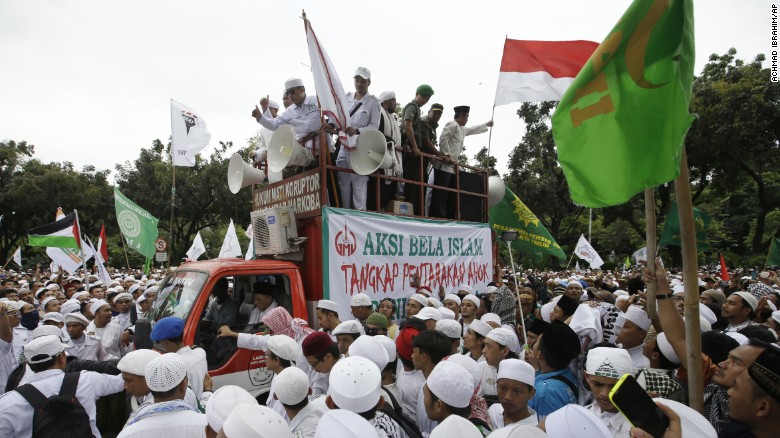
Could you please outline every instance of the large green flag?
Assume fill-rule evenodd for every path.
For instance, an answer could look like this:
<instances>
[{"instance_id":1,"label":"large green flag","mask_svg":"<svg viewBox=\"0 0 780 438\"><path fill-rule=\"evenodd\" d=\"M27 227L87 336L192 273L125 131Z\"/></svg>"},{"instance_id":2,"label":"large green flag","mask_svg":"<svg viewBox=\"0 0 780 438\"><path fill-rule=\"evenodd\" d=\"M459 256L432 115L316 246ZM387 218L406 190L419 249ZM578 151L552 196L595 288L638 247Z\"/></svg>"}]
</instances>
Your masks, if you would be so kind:
<instances>
[{"instance_id":1,"label":"large green flag","mask_svg":"<svg viewBox=\"0 0 780 438\"><path fill-rule=\"evenodd\" d=\"M159 220L124 196L116 187L114 192L116 215L120 229L130 247L148 258L153 257L156 251L155 246L155 242L158 235L158 231L157 227Z\"/></svg>"},{"instance_id":2,"label":"large green flag","mask_svg":"<svg viewBox=\"0 0 780 438\"><path fill-rule=\"evenodd\" d=\"M684 138L693 119L688 112L693 78L694 45L692 0L635 0L579 73L562 98L552 118L553 137L558 148L559 161L568 180L572 201L590 207L604 207L623 203L642 190L670 181L678 175Z\"/></svg>"},{"instance_id":3,"label":"large green flag","mask_svg":"<svg viewBox=\"0 0 780 438\"><path fill-rule=\"evenodd\" d=\"M535 259L541 259L545 253L563 259L567 258L565 254L557 243L535 215L510 189L506 188L503 200L489 209L489 224L499 237L503 231L518 231L518 237L513 246L523 253L530 255Z\"/></svg>"},{"instance_id":4,"label":"large green flag","mask_svg":"<svg viewBox=\"0 0 780 438\"><path fill-rule=\"evenodd\" d=\"M780 239L773 237L770 245L765 266L775 266L780 265Z\"/></svg>"},{"instance_id":5,"label":"large green flag","mask_svg":"<svg viewBox=\"0 0 780 438\"><path fill-rule=\"evenodd\" d=\"M673 201L663 229L660 241L661 245L681 246L681 236L677 203ZM711 219L707 214L693 207L697 251L704 251L709 250L706 231L710 223Z\"/></svg>"}]
</instances>

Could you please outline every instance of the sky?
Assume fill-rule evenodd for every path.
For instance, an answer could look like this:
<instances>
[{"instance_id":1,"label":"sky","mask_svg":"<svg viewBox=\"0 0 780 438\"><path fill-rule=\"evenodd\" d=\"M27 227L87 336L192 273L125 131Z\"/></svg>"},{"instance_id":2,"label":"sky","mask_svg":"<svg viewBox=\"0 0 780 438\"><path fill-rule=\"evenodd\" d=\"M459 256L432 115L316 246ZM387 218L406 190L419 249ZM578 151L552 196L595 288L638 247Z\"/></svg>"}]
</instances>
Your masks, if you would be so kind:
<instances>
[{"instance_id":1,"label":"sky","mask_svg":"<svg viewBox=\"0 0 780 438\"><path fill-rule=\"evenodd\" d=\"M453 106L471 105L470 124L490 120L504 39L602 41L629 5L630 0L466 1L306 1L300 0L270 1L138 0L131 2L36 0L0 0L0 138L34 143L37 157L45 162L71 161L79 169L86 165L114 171L115 164L133 160L156 139L166 141L170 133L170 98L196 109L207 123L213 142L201 153L208 154L219 141L233 141L235 152L261 128L249 114L261 96L269 95L280 103L285 79L302 77L309 93L314 92L301 13L304 9L347 90L351 90L354 70L361 65L372 70L371 94L394 90L401 105L411 100L418 85L428 83L436 91L430 102L445 105L443 121L450 120ZM700 72L711 53L723 54L732 46L745 61L770 51L770 0L696 0L695 4L696 74ZM493 133L466 137L467 155L471 158L489 142L501 173L506 172L509 153L522 140L524 125L515 113L520 104L495 107Z\"/></svg>"}]
</instances>

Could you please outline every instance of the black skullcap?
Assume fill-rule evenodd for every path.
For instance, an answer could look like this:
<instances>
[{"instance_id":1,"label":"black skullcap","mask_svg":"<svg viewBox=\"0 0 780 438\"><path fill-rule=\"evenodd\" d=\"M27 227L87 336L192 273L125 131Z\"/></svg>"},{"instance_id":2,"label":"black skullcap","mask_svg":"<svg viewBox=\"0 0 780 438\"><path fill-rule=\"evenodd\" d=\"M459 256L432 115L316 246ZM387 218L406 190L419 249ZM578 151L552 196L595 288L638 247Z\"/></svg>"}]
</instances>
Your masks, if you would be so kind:
<instances>
[{"instance_id":1,"label":"black skullcap","mask_svg":"<svg viewBox=\"0 0 780 438\"><path fill-rule=\"evenodd\" d=\"M568 296L563 294L559 300L556 305L560 307L567 316L572 316L580 304Z\"/></svg>"},{"instance_id":2,"label":"black skullcap","mask_svg":"<svg viewBox=\"0 0 780 438\"><path fill-rule=\"evenodd\" d=\"M579 339L576 333L566 324L555 319L544 332L540 341L551 356L560 362L567 362L573 359L579 355L581 348Z\"/></svg>"},{"instance_id":3,"label":"black skullcap","mask_svg":"<svg viewBox=\"0 0 780 438\"><path fill-rule=\"evenodd\" d=\"M458 106L454 107L454 112L455 114L468 113L470 112L470 107L468 106Z\"/></svg>"},{"instance_id":4,"label":"black skullcap","mask_svg":"<svg viewBox=\"0 0 780 438\"><path fill-rule=\"evenodd\" d=\"M253 290L254 294L259 294L263 295L272 296L275 292L275 287L272 283L262 282L260 283L254 283Z\"/></svg>"},{"instance_id":5,"label":"black skullcap","mask_svg":"<svg viewBox=\"0 0 780 438\"><path fill-rule=\"evenodd\" d=\"M527 332L533 333L537 335L541 335L550 325L550 324L541 319L536 319L532 320L534 321L527 327Z\"/></svg>"},{"instance_id":6,"label":"black skullcap","mask_svg":"<svg viewBox=\"0 0 780 438\"><path fill-rule=\"evenodd\" d=\"M765 351L761 353L752 365L747 369L750 376L760 388L761 388L777 402L780 402L780 349L775 345L770 345Z\"/></svg>"}]
</instances>

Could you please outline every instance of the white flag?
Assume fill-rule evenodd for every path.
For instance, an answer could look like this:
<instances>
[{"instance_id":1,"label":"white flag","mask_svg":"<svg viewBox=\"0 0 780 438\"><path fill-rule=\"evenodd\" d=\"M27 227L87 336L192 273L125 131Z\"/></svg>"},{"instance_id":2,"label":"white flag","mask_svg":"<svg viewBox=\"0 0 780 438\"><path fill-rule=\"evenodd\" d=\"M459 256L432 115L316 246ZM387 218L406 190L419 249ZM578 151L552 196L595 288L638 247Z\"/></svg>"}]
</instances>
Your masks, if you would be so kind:
<instances>
[{"instance_id":1,"label":"white flag","mask_svg":"<svg viewBox=\"0 0 780 438\"><path fill-rule=\"evenodd\" d=\"M14 262L21 268L22 264L21 247L18 247L16 251L14 253L12 257Z\"/></svg>"},{"instance_id":2,"label":"white flag","mask_svg":"<svg viewBox=\"0 0 780 438\"><path fill-rule=\"evenodd\" d=\"M95 249L91 241L88 237L85 236L84 242L85 249L87 249L93 253L95 257L95 264L98 268L98 272L100 280L103 284L108 285L111 283L112 279L105 266L105 262L102 258L100 252Z\"/></svg>"},{"instance_id":3,"label":"white flag","mask_svg":"<svg viewBox=\"0 0 780 438\"><path fill-rule=\"evenodd\" d=\"M233 221L231 220L225 236L218 258L229 258L242 257L242 254L240 246Z\"/></svg>"},{"instance_id":4,"label":"white flag","mask_svg":"<svg viewBox=\"0 0 780 438\"><path fill-rule=\"evenodd\" d=\"M575 271L577 272L581 272L581 269L579 265L578 260L575 265Z\"/></svg>"},{"instance_id":5,"label":"white flag","mask_svg":"<svg viewBox=\"0 0 780 438\"><path fill-rule=\"evenodd\" d=\"M575 249L575 253L579 258L589 262L591 267L597 269L604 263L601 257L598 255L596 251L584 237L582 234Z\"/></svg>"},{"instance_id":6,"label":"white flag","mask_svg":"<svg viewBox=\"0 0 780 438\"><path fill-rule=\"evenodd\" d=\"M211 135L207 129L205 120L200 115L190 108L182 104L171 99L171 121L173 165L176 166L193 167L195 164L195 156L208 145Z\"/></svg>"},{"instance_id":7,"label":"white flag","mask_svg":"<svg viewBox=\"0 0 780 438\"><path fill-rule=\"evenodd\" d=\"M644 247L635 252L632 256L636 262L638 264L639 264L641 260L647 260L647 249L648 248Z\"/></svg>"},{"instance_id":8,"label":"white flag","mask_svg":"<svg viewBox=\"0 0 780 438\"><path fill-rule=\"evenodd\" d=\"M186 253L188 259L193 260L197 260L200 256L206 252L206 249L201 237L200 233L198 231L192 245Z\"/></svg>"},{"instance_id":9,"label":"white flag","mask_svg":"<svg viewBox=\"0 0 780 438\"><path fill-rule=\"evenodd\" d=\"M251 222L245 232L246 236L250 238L249 246L246 253L244 257L245 260L253 260L255 256L253 237L253 228Z\"/></svg>"},{"instance_id":10,"label":"white flag","mask_svg":"<svg viewBox=\"0 0 780 438\"><path fill-rule=\"evenodd\" d=\"M334 124L338 130L338 136L343 148L347 145L352 148L357 139L357 135L347 138L346 131L350 124L350 119L346 104L346 95L343 86L329 57L316 36L308 19L304 18L311 66L317 95L323 114L329 116L329 122Z\"/></svg>"}]
</instances>

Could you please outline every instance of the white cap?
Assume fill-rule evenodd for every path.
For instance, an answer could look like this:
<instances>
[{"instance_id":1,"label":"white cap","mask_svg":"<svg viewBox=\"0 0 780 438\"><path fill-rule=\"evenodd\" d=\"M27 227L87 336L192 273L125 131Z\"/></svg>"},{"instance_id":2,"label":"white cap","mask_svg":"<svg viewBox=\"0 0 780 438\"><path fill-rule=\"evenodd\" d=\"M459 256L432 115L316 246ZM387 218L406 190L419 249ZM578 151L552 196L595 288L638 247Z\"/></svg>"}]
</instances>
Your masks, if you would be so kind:
<instances>
[{"instance_id":1,"label":"white cap","mask_svg":"<svg viewBox=\"0 0 780 438\"><path fill-rule=\"evenodd\" d=\"M51 325L41 325L32 331L30 339L34 339L42 336L53 335L59 337L63 343L67 343L68 339L61 329L55 326Z\"/></svg>"},{"instance_id":2,"label":"white cap","mask_svg":"<svg viewBox=\"0 0 780 438\"><path fill-rule=\"evenodd\" d=\"M363 293L358 293L351 298L350 306L374 306L369 296Z\"/></svg>"},{"instance_id":3,"label":"white cap","mask_svg":"<svg viewBox=\"0 0 780 438\"><path fill-rule=\"evenodd\" d=\"M433 297L428 297L429 306L431 306L434 308L438 309L442 307L442 304L437 298Z\"/></svg>"},{"instance_id":4,"label":"white cap","mask_svg":"<svg viewBox=\"0 0 780 438\"><path fill-rule=\"evenodd\" d=\"M444 297L444 301L448 301L449 300L454 302L458 305L462 304L461 303L461 300L459 296L455 294L449 294Z\"/></svg>"},{"instance_id":5,"label":"white cap","mask_svg":"<svg viewBox=\"0 0 780 438\"><path fill-rule=\"evenodd\" d=\"M482 321L475 319L468 327L468 329L472 330L476 333L480 334L481 336L485 337L494 329L489 325Z\"/></svg>"},{"instance_id":6,"label":"white cap","mask_svg":"<svg viewBox=\"0 0 780 438\"><path fill-rule=\"evenodd\" d=\"M64 315L58 312L49 312L44 315L42 320L45 322L46 321L54 321L60 323L64 323Z\"/></svg>"},{"instance_id":7,"label":"white cap","mask_svg":"<svg viewBox=\"0 0 780 438\"><path fill-rule=\"evenodd\" d=\"M657 334L656 340L659 351L671 362L678 365L682 363L679 358L674 351L664 332Z\"/></svg>"},{"instance_id":8,"label":"white cap","mask_svg":"<svg viewBox=\"0 0 780 438\"><path fill-rule=\"evenodd\" d=\"M584 407L574 404L568 404L547 416L545 423L545 427L547 435L552 438L611 438L612 434L601 419Z\"/></svg>"},{"instance_id":9,"label":"white cap","mask_svg":"<svg viewBox=\"0 0 780 438\"><path fill-rule=\"evenodd\" d=\"M372 424L357 414L343 409L328 410L320 419L316 429L315 438L379 438L377 431Z\"/></svg>"},{"instance_id":10,"label":"white cap","mask_svg":"<svg viewBox=\"0 0 780 438\"><path fill-rule=\"evenodd\" d=\"M47 290L58 290L61 288L55 283L51 283L44 288Z\"/></svg>"},{"instance_id":11,"label":"white cap","mask_svg":"<svg viewBox=\"0 0 780 438\"><path fill-rule=\"evenodd\" d=\"M650 327L652 323L645 310L638 306L631 305L627 310L622 316L627 320L630 321L636 325L642 330L647 331Z\"/></svg>"},{"instance_id":12,"label":"white cap","mask_svg":"<svg viewBox=\"0 0 780 438\"><path fill-rule=\"evenodd\" d=\"M461 338L462 330L461 324L453 319L443 319L436 322L435 330L440 332L444 334L449 338L454 340Z\"/></svg>"},{"instance_id":13,"label":"white cap","mask_svg":"<svg viewBox=\"0 0 780 438\"><path fill-rule=\"evenodd\" d=\"M424 296L420 294L412 294L409 298L409 300L413 300L419 303L422 307L426 307L428 304L428 299Z\"/></svg>"},{"instance_id":14,"label":"white cap","mask_svg":"<svg viewBox=\"0 0 780 438\"><path fill-rule=\"evenodd\" d=\"M749 339L744 335L742 333L736 332L730 331L732 332L725 332L726 335L737 341L740 346L748 345L749 343Z\"/></svg>"},{"instance_id":15,"label":"white cap","mask_svg":"<svg viewBox=\"0 0 780 438\"><path fill-rule=\"evenodd\" d=\"M447 361L440 361L434 368L426 380L426 384L431 392L446 404L453 407L462 408L469 406L471 398L474 394L474 388L472 376L465 368L453 362Z\"/></svg>"},{"instance_id":16,"label":"white cap","mask_svg":"<svg viewBox=\"0 0 780 438\"><path fill-rule=\"evenodd\" d=\"M359 76L363 78L364 79L371 79L371 73L369 69L365 67L358 67L355 72L354 75L355 77Z\"/></svg>"},{"instance_id":17,"label":"white cap","mask_svg":"<svg viewBox=\"0 0 780 438\"><path fill-rule=\"evenodd\" d=\"M84 291L80 291L73 294L71 297L72 300L78 300L79 297L84 296L88 296L90 295L89 292Z\"/></svg>"},{"instance_id":18,"label":"white cap","mask_svg":"<svg viewBox=\"0 0 780 438\"><path fill-rule=\"evenodd\" d=\"M36 338L24 345L24 355L29 364L36 364L45 362L57 356L63 352L67 346L60 337L53 335L45 335ZM39 357L33 360L37 356Z\"/></svg>"},{"instance_id":19,"label":"white cap","mask_svg":"<svg viewBox=\"0 0 780 438\"><path fill-rule=\"evenodd\" d=\"M136 304L140 305L142 303L148 300L148 296L144 294L140 294L142 295L136 300Z\"/></svg>"},{"instance_id":20,"label":"white cap","mask_svg":"<svg viewBox=\"0 0 780 438\"><path fill-rule=\"evenodd\" d=\"M717 317L713 311L709 307L703 303L699 303L699 310L700 316L706 319L711 325L717 322Z\"/></svg>"},{"instance_id":21,"label":"white cap","mask_svg":"<svg viewBox=\"0 0 780 438\"><path fill-rule=\"evenodd\" d=\"M397 353L395 341L387 336L383 335L378 335L371 337L382 345L386 350L388 354L388 363L395 361L397 358Z\"/></svg>"},{"instance_id":22,"label":"white cap","mask_svg":"<svg viewBox=\"0 0 780 438\"><path fill-rule=\"evenodd\" d=\"M498 324L501 325L501 320L500 316L494 313L486 313L479 319L482 321L488 323L493 322Z\"/></svg>"},{"instance_id":23,"label":"white cap","mask_svg":"<svg viewBox=\"0 0 780 438\"><path fill-rule=\"evenodd\" d=\"M292 88L300 87L304 86L302 79L296 78L290 78L292 79L288 79L285 83L285 91L288 90Z\"/></svg>"},{"instance_id":24,"label":"white cap","mask_svg":"<svg viewBox=\"0 0 780 438\"><path fill-rule=\"evenodd\" d=\"M473 294L473 289L471 286L467 285L461 285L457 288L457 292L462 291L464 291L468 293L469 294Z\"/></svg>"},{"instance_id":25,"label":"white cap","mask_svg":"<svg viewBox=\"0 0 780 438\"><path fill-rule=\"evenodd\" d=\"M127 299L131 301L132 302L133 301L133 297L130 293L124 292L118 294L113 298L113 302L115 303L120 300L123 299Z\"/></svg>"},{"instance_id":26,"label":"white cap","mask_svg":"<svg viewBox=\"0 0 780 438\"><path fill-rule=\"evenodd\" d=\"M672 409L681 418L681 436L688 438L716 438L718 435L711 423L701 414L688 406L673 400L660 398L654 398L653 401L658 402Z\"/></svg>"},{"instance_id":27,"label":"white cap","mask_svg":"<svg viewBox=\"0 0 780 438\"><path fill-rule=\"evenodd\" d=\"M473 303L476 307L480 307L480 299L474 295L470 294L463 297L462 302L469 301Z\"/></svg>"},{"instance_id":28,"label":"white cap","mask_svg":"<svg viewBox=\"0 0 780 438\"><path fill-rule=\"evenodd\" d=\"M535 369L528 363L518 359L505 359L500 362L497 375L497 379L501 379L504 378L517 381L528 384L532 387L534 386L535 378Z\"/></svg>"},{"instance_id":29,"label":"white cap","mask_svg":"<svg viewBox=\"0 0 780 438\"><path fill-rule=\"evenodd\" d=\"M79 302L77 300L71 299L63 303L61 307L60 313L64 315L70 313L76 312L76 311L80 310L81 306Z\"/></svg>"},{"instance_id":30,"label":"white cap","mask_svg":"<svg viewBox=\"0 0 780 438\"><path fill-rule=\"evenodd\" d=\"M268 102L268 106L269 108L280 109L280 105L275 101L273 100L269 100Z\"/></svg>"},{"instance_id":31,"label":"white cap","mask_svg":"<svg viewBox=\"0 0 780 438\"><path fill-rule=\"evenodd\" d=\"M289 367L285 369L274 378L274 390L279 402L285 405L295 405L303 401L309 394L310 385L308 375L297 367Z\"/></svg>"},{"instance_id":32,"label":"white cap","mask_svg":"<svg viewBox=\"0 0 780 438\"><path fill-rule=\"evenodd\" d=\"M447 357L445 360L457 364L467 370L472 377L472 381L476 391L481 383L483 375L483 370L482 366L468 355L464 354L454 354Z\"/></svg>"},{"instance_id":33,"label":"white cap","mask_svg":"<svg viewBox=\"0 0 780 438\"><path fill-rule=\"evenodd\" d=\"M389 361L387 350L379 341L375 340L373 336L360 336L348 347L348 357L360 357L368 359L376 365L379 370L383 370L387 365Z\"/></svg>"},{"instance_id":34,"label":"white cap","mask_svg":"<svg viewBox=\"0 0 780 438\"><path fill-rule=\"evenodd\" d=\"M349 320L341 323L333 330L332 335L334 336L342 334L354 334L365 335L365 331L362 325L359 321L355 320Z\"/></svg>"},{"instance_id":35,"label":"white cap","mask_svg":"<svg viewBox=\"0 0 780 438\"><path fill-rule=\"evenodd\" d=\"M294 362L300 358L302 354L301 346L294 340L288 336L283 334L278 334L270 337L268 341L268 349L279 358Z\"/></svg>"},{"instance_id":36,"label":"white cap","mask_svg":"<svg viewBox=\"0 0 780 438\"><path fill-rule=\"evenodd\" d=\"M455 415L450 415L434 428L428 438L450 438L454 437L463 438L483 438L482 434L476 426L468 420L462 417Z\"/></svg>"},{"instance_id":37,"label":"white cap","mask_svg":"<svg viewBox=\"0 0 780 438\"><path fill-rule=\"evenodd\" d=\"M339 309L338 303L334 301L330 300L323 299L318 301L316 308L324 309L327 310L338 313Z\"/></svg>"},{"instance_id":38,"label":"white cap","mask_svg":"<svg viewBox=\"0 0 780 438\"><path fill-rule=\"evenodd\" d=\"M357 413L365 412L375 407L379 401L381 389L381 373L378 367L371 361L362 357L346 357L338 361L331 370L329 377L329 394L333 401L340 409L345 409Z\"/></svg>"},{"instance_id":39,"label":"white cap","mask_svg":"<svg viewBox=\"0 0 780 438\"><path fill-rule=\"evenodd\" d=\"M139 349L128 353L118 361L117 368L122 372L124 372L138 376L144 376L145 374L146 366L153 360L162 356L159 352L149 349Z\"/></svg>"},{"instance_id":40,"label":"white cap","mask_svg":"<svg viewBox=\"0 0 780 438\"><path fill-rule=\"evenodd\" d=\"M751 294L747 292L740 291L738 292L734 292L733 295L735 295L739 296L755 311L756 308L758 304L758 301L756 297Z\"/></svg>"},{"instance_id":41,"label":"white cap","mask_svg":"<svg viewBox=\"0 0 780 438\"><path fill-rule=\"evenodd\" d=\"M141 287L141 284L137 283L130 286L127 291L128 294L132 294ZM118 296L114 298L115 302L120 297Z\"/></svg>"},{"instance_id":42,"label":"white cap","mask_svg":"<svg viewBox=\"0 0 780 438\"><path fill-rule=\"evenodd\" d=\"M95 315L95 314L101 307L106 306L109 304L104 300L100 299L95 301L91 304L90 305L89 309L92 314Z\"/></svg>"},{"instance_id":43,"label":"white cap","mask_svg":"<svg viewBox=\"0 0 780 438\"><path fill-rule=\"evenodd\" d=\"M491 330L486 337L487 338L491 339L501 345L509 348L510 351L517 353L519 349L519 341L515 333L509 329L503 328L496 328Z\"/></svg>"},{"instance_id":44,"label":"white cap","mask_svg":"<svg viewBox=\"0 0 780 438\"><path fill-rule=\"evenodd\" d=\"M487 286L485 290L485 294L490 294L494 293L499 289L495 286Z\"/></svg>"},{"instance_id":45,"label":"white cap","mask_svg":"<svg viewBox=\"0 0 780 438\"><path fill-rule=\"evenodd\" d=\"M417 314L412 317L414 317L424 321L427 320L433 320L438 321L441 319L441 315L438 310L432 307L423 307Z\"/></svg>"},{"instance_id":46,"label":"white cap","mask_svg":"<svg viewBox=\"0 0 780 438\"><path fill-rule=\"evenodd\" d=\"M144 374L147 385L151 391L158 392L167 392L183 382L187 374L187 369L185 364L179 355L175 353L168 353L152 360L146 367Z\"/></svg>"},{"instance_id":47,"label":"white cap","mask_svg":"<svg viewBox=\"0 0 780 438\"><path fill-rule=\"evenodd\" d=\"M224 422L236 406L243 404L257 404L255 398L247 391L239 386L231 385L226 385L216 390L209 399L205 407L205 413L207 421L212 430L218 432L222 430Z\"/></svg>"},{"instance_id":48,"label":"white cap","mask_svg":"<svg viewBox=\"0 0 780 438\"><path fill-rule=\"evenodd\" d=\"M222 429L222 433L228 438L243 438L248 437L271 438L292 438L292 433L285 419L278 413L272 409L265 406L258 405L257 403L251 404L247 403L236 406L225 420Z\"/></svg>"},{"instance_id":49,"label":"white cap","mask_svg":"<svg viewBox=\"0 0 780 438\"><path fill-rule=\"evenodd\" d=\"M52 296L49 296L40 303L40 306L43 310L49 302L57 300L58 299Z\"/></svg>"},{"instance_id":50,"label":"white cap","mask_svg":"<svg viewBox=\"0 0 780 438\"><path fill-rule=\"evenodd\" d=\"M80 323L84 325L85 327L89 325L89 320L83 315L79 313L69 313L65 315L64 316L64 321L66 324L72 322Z\"/></svg>"},{"instance_id":51,"label":"white cap","mask_svg":"<svg viewBox=\"0 0 780 438\"><path fill-rule=\"evenodd\" d=\"M382 103L396 97L395 93L392 91L384 91L386 92L382 92L379 96L379 99Z\"/></svg>"},{"instance_id":52,"label":"white cap","mask_svg":"<svg viewBox=\"0 0 780 438\"><path fill-rule=\"evenodd\" d=\"M437 309L439 311L442 320L455 320L455 313L451 310L445 307L442 307Z\"/></svg>"},{"instance_id":53,"label":"white cap","mask_svg":"<svg viewBox=\"0 0 780 438\"><path fill-rule=\"evenodd\" d=\"M597 347L589 350L587 354L587 359L585 368L585 372L590 375L610 378L619 379L625 374L632 374L634 368L632 360L627 350L619 348Z\"/></svg>"}]
</instances>

